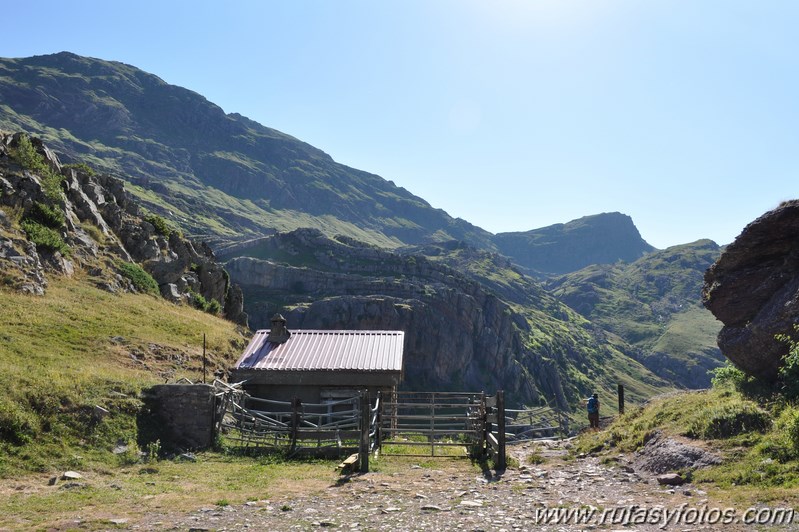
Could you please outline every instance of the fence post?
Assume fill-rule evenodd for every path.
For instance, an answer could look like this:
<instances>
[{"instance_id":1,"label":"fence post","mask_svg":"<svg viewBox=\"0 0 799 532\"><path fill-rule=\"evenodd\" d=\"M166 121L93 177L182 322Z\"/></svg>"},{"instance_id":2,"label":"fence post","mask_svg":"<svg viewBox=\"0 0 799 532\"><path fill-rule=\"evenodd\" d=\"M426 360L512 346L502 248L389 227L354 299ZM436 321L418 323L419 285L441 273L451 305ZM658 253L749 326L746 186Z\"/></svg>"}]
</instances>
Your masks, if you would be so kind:
<instances>
[{"instance_id":1,"label":"fence post","mask_svg":"<svg viewBox=\"0 0 799 532\"><path fill-rule=\"evenodd\" d=\"M361 473L365 473L369 471L369 434L371 411L368 390L362 390L360 397L361 431L359 450L359 469Z\"/></svg>"},{"instance_id":2,"label":"fence post","mask_svg":"<svg viewBox=\"0 0 799 532\"><path fill-rule=\"evenodd\" d=\"M622 384L618 384L617 388L618 390L618 407L619 415L624 414L625 406L624 392L624 388Z\"/></svg>"},{"instance_id":3,"label":"fence post","mask_svg":"<svg viewBox=\"0 0 799 532\"><path fill-rule=\"evenodd\" d=\"M375 418L375 443L374 447L376 452L379 452L382 448L382 425L383 403L382 392L378 390L377 395L377 400Z\"/></svg>"},{"instance_id":4,"label":"fence post","mask_svg":"<svg viewBox=\"0 0 799 532\"><path fill-rule=\"evenodd\" d=\"M507 465L506 460L505 416L504 390L497 390L497 403L496 407L497 413L497 440L499 445L496 469L499 470L505 470Z\"/></svg>"},{"instance_id":5,"label":"fence post","mask_svg":"<svg viewBox=\"0 0 799 532\"><path fill-rule=\"evenodd\" d=\"M291 436L290 449L292 453L296 450L299 429L301 421L301 415L300 411L301 407L301 400L297 397L292 398L291 430Z\"/></svg>"},{"instance_id":6,"label":"fence post","mask_svg":"<svg viewBox=\"0 0 799 532\"><path fill-rule=\"evenodd\" d=\"M481 425L480 430L481 431L480 440L481 458L486 459L489 453L488 446L488 433L489 431L488 414L487 398L485 392L481 392L480 401L480 421Z\"/></svg>"}]
</instances>

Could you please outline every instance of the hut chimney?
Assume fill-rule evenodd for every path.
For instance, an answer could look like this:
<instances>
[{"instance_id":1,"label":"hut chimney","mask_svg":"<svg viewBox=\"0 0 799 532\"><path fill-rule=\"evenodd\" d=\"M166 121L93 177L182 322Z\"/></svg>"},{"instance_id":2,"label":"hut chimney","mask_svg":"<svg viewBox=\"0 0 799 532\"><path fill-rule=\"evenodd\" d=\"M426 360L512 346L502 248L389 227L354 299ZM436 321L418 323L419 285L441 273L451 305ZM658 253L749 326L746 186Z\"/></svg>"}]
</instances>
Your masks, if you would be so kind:
<instances>
[{"instance_id":1,"label":"hut chimney","mask_svg":"<svg viewBox=\"0 0 799 532\"><path fill-rule=\"evenodd\" d=\"M283 343L288 340L291 334L286 327L286 319L281 314L277 313L271 318L271 329L267 339L268 342L277 343Z\"/></svg>"}]
</instances>

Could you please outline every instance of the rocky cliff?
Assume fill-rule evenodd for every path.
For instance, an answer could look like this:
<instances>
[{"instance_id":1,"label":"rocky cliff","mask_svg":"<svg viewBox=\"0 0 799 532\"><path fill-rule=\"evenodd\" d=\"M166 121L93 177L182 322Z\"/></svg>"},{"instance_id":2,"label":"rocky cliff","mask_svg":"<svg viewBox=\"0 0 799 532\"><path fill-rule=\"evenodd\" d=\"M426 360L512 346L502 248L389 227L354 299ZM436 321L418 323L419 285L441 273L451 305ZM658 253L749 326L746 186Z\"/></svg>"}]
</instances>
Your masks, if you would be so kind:
<instances>
[{"instance_id":1,"label":"rocky cliff","mask_svg":"<svg viewBox=\"0 0 799 532\"><path fill-rule=\"evenodd\" d=\"M771 381L776 380L782 357L787 353L788 346L775 340L775 334L795 335L794 327L799 321L799 199L783 203L775 209L766 213L745 227L743 231L706 272L703 293L703 303L724 325L718 337L718 344L723 354L737 366L749 374Z\"/></svg>"},{"instance_id":2,"label":"rocky cliff","mask_svg":"<svg viewBox=\"0 0 799 532\"><path fill-rule=\"evenodd\" d=\"M97 285L108 291L148 291L150 287L175 303L191 303L200 300L218 302L219 308L229 319L247 325L240 288L230 286L228 275L206 245L192 243L158 217L146 215L128 194L122 181L107 175L98 175L85 165L63 166L57 156L37 138L31 139L24 133L0 134L0 215L0 268L4 283L33 294L43 294L47 286L47 273L69 276L86 274ZM156 282L152 286L140 267Z\"/></svg>"},{"instance_id":3,"label":"rocky cliff","mask_svg":"<svg viewBox=\"0 0 799 532\"><path fill-rule=\"evenodd\" d=\"M400 329L406 331L405 360L405 384L413 389L486 390L505 389L512 404L536 405L546 402L573 409L594 385L611 387L612 369L625 366L643 376L641 386L666 385L602 340L593 328L540 289L536 296L520 296L514 299L528 301L523 305L451 267L418 254L406 255L366 245L345 237L329 239L316 230L299 230L262 239L242 256L231 259L225 264L233 280L242 285L248 304L247 309L254 327L265 328L274 312L280 312L287 318L289 328L360 329ZM633 394L645 395L642 389L633 387Z\"/></svg>"}]
</instances>

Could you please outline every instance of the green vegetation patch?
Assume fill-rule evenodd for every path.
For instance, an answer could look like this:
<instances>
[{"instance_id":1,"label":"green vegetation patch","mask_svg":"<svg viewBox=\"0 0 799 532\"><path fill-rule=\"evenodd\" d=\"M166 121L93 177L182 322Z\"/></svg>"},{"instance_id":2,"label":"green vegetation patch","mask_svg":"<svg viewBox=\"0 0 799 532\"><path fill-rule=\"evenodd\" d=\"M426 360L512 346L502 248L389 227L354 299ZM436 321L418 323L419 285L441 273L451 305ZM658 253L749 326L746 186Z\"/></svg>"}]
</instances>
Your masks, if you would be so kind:
<instances>
[{"instance_id":1,"label":"green vegetation patch","mask_svg":"<svg viewBox=\"0 0 799 532\"><path fill-rule=\"evenodd\" d=\"M119 261L117 265L120 273L131 281L134 287L140 292L156 296L160 294L159 287L156 281L151 275L138 265L133 263Z\"/></svg>"},{"instance_id":2,"label":"green vegetation patch","mask_svg":"<svg viewBox=\"0 0 799 532\"><path fill-rule=\"evenodd\" d=\"M42 187L46 195L52 202L56 203L62 200L62 193L61 184L64 180L64 176L52 170L43 157L37 152L30 139L27 135L21 135L16 146L10 150L11 156L22 166L30 171L39 175L42 179Z\"/></svg>"},{"instance_id":3,"label":"green vegetation patch","mask_svg":"<svg viewBox=\"0 0 799 532\"><path fill-rule=\"evenodd\" d=\"M26 219L21 222L21 227L26 233L29 240L35 244L39 249L43 248L53 252L59 252L63 255L68 255L70 252L70 247L66 244L61 236L58 232L35 221L30 219Z\"/></svg>"}]
</instances>

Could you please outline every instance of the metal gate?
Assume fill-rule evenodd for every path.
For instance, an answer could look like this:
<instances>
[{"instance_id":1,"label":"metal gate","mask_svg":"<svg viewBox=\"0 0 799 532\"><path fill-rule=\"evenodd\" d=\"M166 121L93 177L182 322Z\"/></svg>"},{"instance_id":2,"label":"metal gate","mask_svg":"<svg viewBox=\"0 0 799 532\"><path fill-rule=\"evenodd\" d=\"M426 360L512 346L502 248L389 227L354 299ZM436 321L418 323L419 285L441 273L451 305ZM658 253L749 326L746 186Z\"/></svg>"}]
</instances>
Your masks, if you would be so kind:
<instances>
[{"instance_id":1,"label":"metal gate","mask_svg":"<svg viewBox=\"0 0 799 532\"><path fill-rule=\"evenodd\" d=\"M390 397L383 397L377 402L376 427L373 443L375 452L387 455L446 457L468 457L481 458L496 453L498 467L504 467L504 428L499 428L500 420L504 421L504 410L501 391L496 396L487 396L483 393L453 392L397 392ZM503 409L501 414L498 407Z\"/></svg>"}]
</instances>

